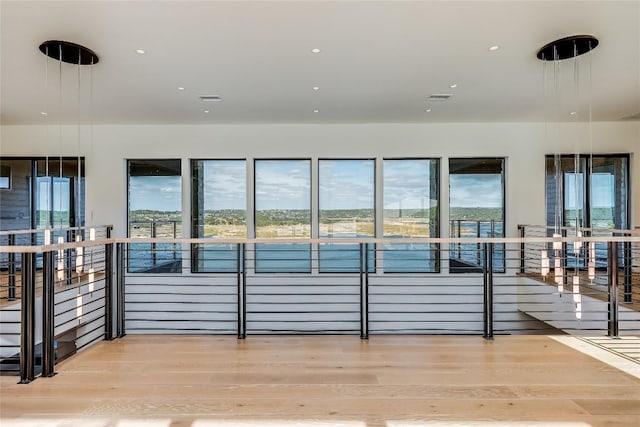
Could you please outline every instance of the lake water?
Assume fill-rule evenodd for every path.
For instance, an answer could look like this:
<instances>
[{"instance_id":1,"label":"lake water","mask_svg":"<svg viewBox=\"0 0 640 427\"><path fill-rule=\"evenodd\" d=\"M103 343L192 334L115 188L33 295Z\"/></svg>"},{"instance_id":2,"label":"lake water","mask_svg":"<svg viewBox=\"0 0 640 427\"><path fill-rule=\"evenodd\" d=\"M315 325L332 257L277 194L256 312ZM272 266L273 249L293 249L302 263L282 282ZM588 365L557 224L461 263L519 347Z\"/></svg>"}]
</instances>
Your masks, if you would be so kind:
<instances>
[{"instance_id":1,"label":"lake water","mask_svg":"<svg viewBox=\"0 0 640 427\"><path fill-rule=\"evenodd\" d=\"M246 251L246 262L255 262L256 273L310 273L313 265L317 263L320 272L358 273L361 268L360 244L342 243L321 244L318 251L312 251L311 246L307 244L287 244L272 243L268 244L256 244L255 251ZM376 259L384 259L384 271L398 273L425 273L437 271L439 253L437 244L427 244L389 243L380 248L370 243L368 250L368 270L373 273L376 269ZM143 272L163 265L175 267L175 263L181 261L180 244L174 252L174 244L157 244L155 260L152 255L151 244L130 244L130 255L129 272ZM211 243L199 248L196 266L198 272L238 272L238 250L236 245L220 244ZM451 245L449 256L473 267L478 267L483 258L482 247L474 244ZM494 271L504 270L504 245L495 245L493 259ZM481 223L481 237L488 237L491 233L491 223ZM501 224L495 224L493 232L501 234ZM332 235L336 239L353 236L340 236ZM365 238L370 236L355 236L357 238ZM390 238L403 236L385 236Z\"/></svg>"}]
</instances>

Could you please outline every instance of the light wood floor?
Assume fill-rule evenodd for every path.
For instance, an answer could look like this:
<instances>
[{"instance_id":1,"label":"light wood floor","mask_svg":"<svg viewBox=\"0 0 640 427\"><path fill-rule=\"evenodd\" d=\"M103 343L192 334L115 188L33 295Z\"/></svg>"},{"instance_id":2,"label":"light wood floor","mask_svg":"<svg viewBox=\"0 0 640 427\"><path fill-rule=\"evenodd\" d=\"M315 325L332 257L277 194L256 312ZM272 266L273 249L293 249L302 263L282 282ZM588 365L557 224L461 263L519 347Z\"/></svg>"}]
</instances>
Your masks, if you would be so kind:
<instances>
[{"instance_id":1,"label":"light wood floor","mask_svg":"<svg viewBox=\"0 0 640 427\"><path fill-rule=\"evenodd\" d=\"M491 342L478 337L424 336L374 336L367 343L354 336L251 336L245 341L219 336L128 336L120 340L100 343L58 365L56 377L39 379L28 385L16 385L16 377L1 377L1 426L27 425L130 426L282 426L411 427L439 425L528 425L562 427L615 426L640 426L640 380L544 336L502 336Z\"/></svg>"}]
</instances>

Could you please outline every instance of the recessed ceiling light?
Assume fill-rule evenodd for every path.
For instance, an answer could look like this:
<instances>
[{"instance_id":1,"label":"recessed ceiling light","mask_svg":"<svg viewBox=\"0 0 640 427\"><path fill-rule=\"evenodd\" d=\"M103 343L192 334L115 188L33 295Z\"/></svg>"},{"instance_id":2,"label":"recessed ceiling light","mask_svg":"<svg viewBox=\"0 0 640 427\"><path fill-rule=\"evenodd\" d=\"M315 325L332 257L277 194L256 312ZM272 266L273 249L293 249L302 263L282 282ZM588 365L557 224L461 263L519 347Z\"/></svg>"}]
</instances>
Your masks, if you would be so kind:
<instances>
[{"instance_id":1,"label":"recessed ceiling light","mask_svg":"<svg viewBox=\"0 0 640 427\"><path fill-rule=\"evenodd\" d=\"M498 50L501 48L497 45L493 45L488 48L488 50L493 52Z\"/></svg>"},{"instance_id":2,"label":"recessed ceiling light","mask_svg":"<svg viewBox=\"0 0 640 427\"><path fill-rule=\"evenodd\" d=\"M322 50L318 48L314 48L310 51L313 53L320 53L321 51Z\"/></svg>"},{"instance_id":3,"label":"recessed ceiling light","mask_svg":"<svg viewBox=\"0 0 640 427\"><path fill-rule=\"evenodd\" d=\"M313 89L315 91L319 90L320 88L318 86L314 86Z\"/></svg>"},{"instance_id":4,"label":"recessed ceiling light","mask_svg":"<svg viewBox=\"0 0 640 427\"><path fill-rule=\"evenodd\" d=\"M570 115L572 115L572 116L577 114L577 112L576 111L572 111L571 113L570 111Z\"/></svg>"},{"instance_id":5,"label":"recessed ceiling light","mask_svg":"<svg viewBox=\"0 0 640 427\"><path fill-rule=\"evenodd\" d=\"M204 110L204 113L208 113L211 111L209 110Z\"/></svg>"},{"instance_id":6,"label":"recessed ceiling light","mask_svg":"<svg viewBox=\"0 0 640 427\"><path fill-rule=\"evenodd\" d=\"M219 96L214 95L212 96L200 96L201 101L206 102L217 102L222 101L222 98Z\"/></svg>"},{"instance_id":7,"label":"recessed ceiling light","mask_svg":"<svg viewBox=\"0 0 640 427\"><path fill-rule=\"evenodd\" d=\"M319 110L318 109L314 109L313 112L315 113L319 113Z\"/></svg>"},{"instance_id":8,"label":"recessed ceiling light","mask_svg":"<svg viewBox=\"0 0 640 427\"><path fill-rule=\"evenodd\" d=\"M429 96L427 100L430 101L445 101L451 98L452 94L441 93L439 94L433 94Z\"/></svg>"},{"instance_id":9,"label":"recessed ceiling light","mask_svg":"<svg viewBox=\"0 0 640 427\"><path fill-rule=\"evenodd\" d=\"M183 87L177 87L177 90L182 91L186 89Z\"/></svg>"},{"instance_id":10,"label":"recessed ceiling light","mask_svg":"<svg viewBox=\"0 0 640 427\"><path fill-rule=\"evenodd\" d=\"M453 84L452 85L451 83L450 88L454 89L457 88L458 85L455 83Z\"/></svg>"},{"instance_id":11,"label":"recessed ceiling light","mask_svg":"<svg viewBox=\"0 0 640 427\"><path fill-rule=\"evenodd\" d=\"M41 112L40 114L44 116L47 116L48 113L46 112Z\"/></svg>"},{"instance_id":12,"label":"recessed ceiling light","mask_svg":"<svg viewBox=\"0 0 640 427\"><path fill-rule=\"evenodd\" d=\"M426 109L425 112L430 112L433 110L431 109Z\"/></svg>"},{"instance_id":13,"label":"recessed ceiling light","mask_svg":"<svg viewBox=\"0 0 640 427\"><path fill-rule=\"evenodd\" d=\"M141 54L145 54L145 50L141 49L136 49L136 53Z\"/></svg>"}]
</instances>

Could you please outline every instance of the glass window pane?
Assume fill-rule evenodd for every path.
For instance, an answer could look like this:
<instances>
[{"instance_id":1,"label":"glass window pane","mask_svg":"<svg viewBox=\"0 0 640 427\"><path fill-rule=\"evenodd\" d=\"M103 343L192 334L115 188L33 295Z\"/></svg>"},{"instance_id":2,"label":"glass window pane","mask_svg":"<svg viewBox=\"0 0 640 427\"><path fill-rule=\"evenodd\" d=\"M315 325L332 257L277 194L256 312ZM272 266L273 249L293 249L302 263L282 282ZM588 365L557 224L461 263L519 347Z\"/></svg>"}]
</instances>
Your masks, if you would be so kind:
<instances>
[{"instance_id":1,"label":"glass window pane","mask_svg":"<svg viewBox=\"0 0 640 427\"><path fill-rule=\"evenodd\" d=\"M310 238L311 220L311 160L255 160L255 228L256 238ZM290 244L270 243L256 245L256 272L311 272L310 244Z\"/></svg>"},{"instance_id":2,"label":"glass window pane","mask_svg":"<svg viewBox=\"0 0 640 427\"><path fill-rule=\"evenodd\" d=\"M0 230L27 230L32 228L31 219L31 186L32 160L28 159L4 159L0 157L0 167L9 178L9 187L0 191ZM16 244L29 244L25 242L16 242Z\"/></svg>"},{"instance_id":3,"label":"glass window pane","mask_svg":"<svg viewBox=\"0 0 640 427\"><path fill-rule=\"evenodd\" d=\"M319 238L344 238L375 237L375 160L319 160ZM360 270L360 250L357 244L348 244L333 243L320 245L319 264L320 272L356 272ZM375 263L373 258L374 246L370 244L369 265L371 271L375 271Z\"/></svg>"},{"instance_id":4,"label":"glass window pane","mask_svg":"<svg viewBox=\"0 0 640 427\"><path fill-rule=\"evenodd\" d=\"M35 160L37 174L35 190L36 194L34 211L35 223L36 228L55 228L82 227L84 223L84 159L80 159L80 169L78 165L78 158L51 158L44 160Z\"/></svg>"},{"instance_id":5,"label":"glass window pane","mask_svg":"<svg viewBox=\"0 0 640 427\"><path fill-rule=\"evenodd\" d=\"M181 160L129 160L128 165L128 229L129 237L164 238L182 238ZM128 266L130 272L143 272L166 273L181 271L181 252L180 245L168 243L129 244L129 260Z\"/></svg>"},{"instance_id":6,"label":"glass window pane","mask_svg":"<svg viewBox=\"0 0 640 427\"><path fill-rule=\"evenodd\" d=\"M585 173L571 171L564 173L564 191L565 195L564 202L564 226L573 227L579 227L583 226L585 199Z\"/></svg>"},{"instance_id":7,"label":"glass window pane","mask_svg":"<svg viewBox=\"0 0 640 427\"><path fill-rule=\"evenodd\" d=\"M246 160L193 160L192 165L192 204L193 230L192 235L199 238L247 238L246 213ZM236 272L238 268L238 250L237 245L231 244L192 245L192 272Z\"/></svg>"},{"instance_id":8,"label":"glass window pane","mask_svg":"<svg viewBox=\"0 0 640 427\"><path fill-rule=\"evenodd\" d=\"M500 237L504 236L504 194L503 167L504 159L496 158L449 159L450 201L450 236L457 238L471 238ZM481 272L483 264L482 244L464 244L460 243L450 245L450 271L455 273L472 272ZM504 271L504 245L494 245L493 264L494 271Z\"/></svg>"},{"instance_id":9,"label":"glass window pane","mask_svg":"<svg viewBox=\"0 0 640 427\"><path fill-rule=\"evenodd\" d=\"M46 176L44 177L38 177L36 190L37 194L36 201L37 206L35 212L36 224L36 228L48 228L52 226L51 221L53 200L52 202L51 181L51 177Z\"/></svg>"},{"instance_id":10,"label":"glass window pane","mask_svg":"<svg viewBox=\"0 0 640 427\"><path fill-rule=\"evenodd\" d=\"M625 229L629 228L628 213L628 158L624 156L617 157L593 156L590 180L590 198L591 202L590 211L590 227L595 228L606 228Z\"/></svg>"},{"instance_id":11,"label":"glass window pane","mask_svg":"<svg viewBox=\"0 0 640 427\"><path fill-rule=\"evenodd\" d=\"M385 238L438 237L439 233L438 218L438 161L426 159L400 159L398 160L384 160L383 165L384 218L383 226ZM433 272L437 271L438 248L436 244L384 244L384 272Z\"/></svg>"},{"instance_id":12,"label":"glass window pane","mask_svg":"<svg viewBox=\"0 0 640 427\"><path fill-rule=\"evenodd\" d=\"M628 199L629 195L628 178L628 155L562 155L548 155L546 159L546 202L548 234L557 233L570 233L560 227L583 227L599 229L625 229L629 227L628 218ZM586 254L574 251L572 243L567 243L562 254L566 267L586 267ZM606 244L596 243L596 252L606 252ZM597 260L597 267L606 267L606 261Z\"/></svg>"}]
</instances>

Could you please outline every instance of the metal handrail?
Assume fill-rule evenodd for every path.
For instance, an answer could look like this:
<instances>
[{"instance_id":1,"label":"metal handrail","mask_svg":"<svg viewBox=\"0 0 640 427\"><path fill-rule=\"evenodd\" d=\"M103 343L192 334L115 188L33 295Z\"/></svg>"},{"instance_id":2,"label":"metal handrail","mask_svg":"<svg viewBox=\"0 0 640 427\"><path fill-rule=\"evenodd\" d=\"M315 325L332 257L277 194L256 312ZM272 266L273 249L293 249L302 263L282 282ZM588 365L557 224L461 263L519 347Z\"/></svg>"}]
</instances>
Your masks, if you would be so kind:
<instances>
[{"instance_id":1,"label":"metal handrail","mask_svg":"<svg viewBox=\"0 0 640 427\"><path fill-rule=\"evenodd\" d=\"M58 232L59 231L67 231L88 230L92 228L96 228L113 229L113 224L108 224L106 225L93 225L78 227L52 227L32 229L12 230L6 230L0 231L0 236L11 235L23 234L36 233L40 233L49 230Z\"/></svg>"}]
</instances>

